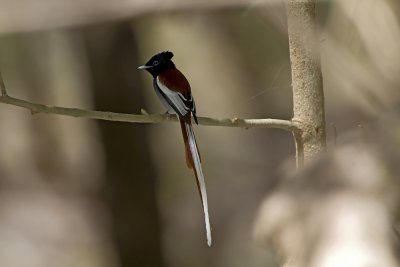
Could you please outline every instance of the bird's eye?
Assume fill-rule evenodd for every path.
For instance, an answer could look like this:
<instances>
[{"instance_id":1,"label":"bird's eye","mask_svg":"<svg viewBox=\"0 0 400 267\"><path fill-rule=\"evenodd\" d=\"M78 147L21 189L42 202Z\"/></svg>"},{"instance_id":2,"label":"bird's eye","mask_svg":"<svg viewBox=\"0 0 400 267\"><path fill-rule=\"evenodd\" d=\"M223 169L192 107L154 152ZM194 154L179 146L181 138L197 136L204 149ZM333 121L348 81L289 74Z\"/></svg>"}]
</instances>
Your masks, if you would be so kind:
<instances>
[{"instance_id":1,"label":"bird's eye","mask_svg":"<svg viewBox=\"0 0 400 267\"><path fill-rule=\"evenodd\" d=\"M159 63L160 62L156 60L154 61L153 62L153 66L157 66Z\"/></svg>"}]
</instances>

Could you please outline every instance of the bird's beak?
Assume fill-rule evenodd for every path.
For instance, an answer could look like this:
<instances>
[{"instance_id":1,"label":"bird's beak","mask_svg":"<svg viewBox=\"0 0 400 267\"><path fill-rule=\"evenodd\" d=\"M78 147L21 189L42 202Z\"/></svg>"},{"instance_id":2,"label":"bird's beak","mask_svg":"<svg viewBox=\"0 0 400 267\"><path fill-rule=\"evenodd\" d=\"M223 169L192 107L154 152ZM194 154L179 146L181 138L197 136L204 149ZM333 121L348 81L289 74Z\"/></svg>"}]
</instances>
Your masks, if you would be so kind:
<instances>
[{"instance_id":1,"label":"bird's beak","mask_svg":"<svg viewBox=\"0 0 400 267\"><path fill-rule=\"evenodd\" d=\"M153 66L149 66L143 65L141 66L140 66L136 69L141 69L139 70L151 68Z\"/></svg>"}]
</instances>

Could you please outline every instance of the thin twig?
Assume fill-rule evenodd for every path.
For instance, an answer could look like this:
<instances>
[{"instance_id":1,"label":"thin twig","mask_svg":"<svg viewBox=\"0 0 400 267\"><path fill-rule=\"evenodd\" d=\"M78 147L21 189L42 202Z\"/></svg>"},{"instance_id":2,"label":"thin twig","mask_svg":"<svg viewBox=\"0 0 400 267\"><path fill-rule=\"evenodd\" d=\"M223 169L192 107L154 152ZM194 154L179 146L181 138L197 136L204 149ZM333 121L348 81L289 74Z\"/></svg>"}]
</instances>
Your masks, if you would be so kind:
<instances>
[{"instance_id":1,"label":"thin twig","mask_svg":"<svg viewBox=\"0 0 400 267\"><path fill-rule=\"evenodd\" d=\"M30 110L32 114L40 113L64 115L65 116L85 118L102 120L123 122L140 123L176 122L177 120L176 115L162 114L148 114L144 115L128 114L100 111L94 111L75 108L71 108L39 104L8 96L3 94L0 98L0 103L7 104L24 108ZM289 120L269 119L241 119L237 118L229 119L220 119L205 117L198 117L198 121L200 125L209 126L215 126L236 127L248 129L249 128L276 128L292 132L296 132L300 131L300 127L296 123Z\"/></svg>"},{"instance_id":2,"label":"thin twig","mask_svg":"<svg viewBox=\"0 0 400 267\"><path fill-rule=\"evenodd\" d=\"M7 93L5 85L3 78L1 74L1 71L0 74L0 91L2 96L7 96Z\"/></svg>"},{"instance_id":3,"label":"thin twig","mask_svg":"<svg viewBox=\"0 0 400 267\"><path fill-rule=\"evenodd\" d=\"M296 168L298 169L303 167L304 165L304 147L302 139L302 135L300 131L293 131L293 135L295 143L296 151Z\"/></svg>"},{"instance_id":4,"label":"thin twig","mask_svg":"<svg viewBox=\"0 0 400 267\"><path fill-rule=\"evenodd\" d=\"M331 123L331 124L333 131L333 137L334 147L338 146L337 145L337 129L335 123Z\"/></svg>"}]
</instances>

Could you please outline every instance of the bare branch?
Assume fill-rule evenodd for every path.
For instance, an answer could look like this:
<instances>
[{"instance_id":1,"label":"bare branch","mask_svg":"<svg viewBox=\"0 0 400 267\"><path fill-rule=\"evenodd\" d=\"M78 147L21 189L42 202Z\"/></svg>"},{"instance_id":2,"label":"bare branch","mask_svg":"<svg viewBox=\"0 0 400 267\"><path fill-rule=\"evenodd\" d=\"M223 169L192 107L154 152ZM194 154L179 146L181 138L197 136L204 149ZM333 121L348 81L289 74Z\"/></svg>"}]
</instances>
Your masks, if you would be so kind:
<instances>
[{"instance_id":1,"label":"bare branch","mask_svg":"<svg viewBox=\"0 0 400 267\"><path fill-rule=\"evenodd\" d=\"M2 95L0 98L0 103L7 104L24 108L30 110L32 114L41 113L62 115L67 116L102 120L135 123L149 123L172 122L178 121L175 115L163 114L146 114L144 115L128 114L100 111L94 111L75 108L70 108L46 105L35 103L11 97L7 95ZM293 132L299 131L299 128L296 123L288 120L270 119L241 119L237 118L229 119L220 119L205 117L198 117L198 121L200 125L209 126L219 126L245 128L245 129L252 128L275 128Z\"/></svg>"},{"instance_id":2,"label":"bare branch","mask_svg":"<svg viewBox=\"0 0 400 267\"><path fill-rule=\"evenodd\" d=\"M47 105L35 103L12 97L7 94L6 88L0 71L0 88L1 94L0 99L0 103L7 104L24 108L30 110L32 114L41 113L62 115L67 116L102 120L123 122L140 123L176 122L178 118L174 115L166 114L149 114L143 108L141 111L142 115L117 113L102 111L94 111L75 108L71 108ZM268 119L241 119L237 118L229 119L219 119L204 117L198 117L198 121L200 125L211 126L219 126L245 128L275 128L293 132L298 132L301 130L296 123L288 120Z\"/></svg>"}]
</instances>

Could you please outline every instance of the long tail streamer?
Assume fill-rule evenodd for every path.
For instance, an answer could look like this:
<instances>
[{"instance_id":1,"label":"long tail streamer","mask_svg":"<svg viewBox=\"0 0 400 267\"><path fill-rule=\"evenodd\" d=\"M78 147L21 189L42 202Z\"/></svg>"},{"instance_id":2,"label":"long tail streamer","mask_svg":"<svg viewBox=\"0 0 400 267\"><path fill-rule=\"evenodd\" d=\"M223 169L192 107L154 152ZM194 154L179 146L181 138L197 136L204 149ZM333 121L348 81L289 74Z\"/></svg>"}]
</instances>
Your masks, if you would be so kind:
<instances>
[{"instance_id":1,"label":"long tail streamer","mask_svg":"<svg viewBox=\"0 0 400 267\"><path fill-rule=\"evenodd\" d=\"M186 148L186 155L188 162L188 166L194 168L194 173L196 177L198 187L202 203L204 212L207 238L207 243L210 247L212 243L211 230L209 216L208 205L207 194L204 177L202 169L200 155L197 147L196 140L193 130L192 125L181 120L182 131L184 135L184 139ZM188 147L190 151L190 156L188 153Z\"/></svg>"}]
</instances>

